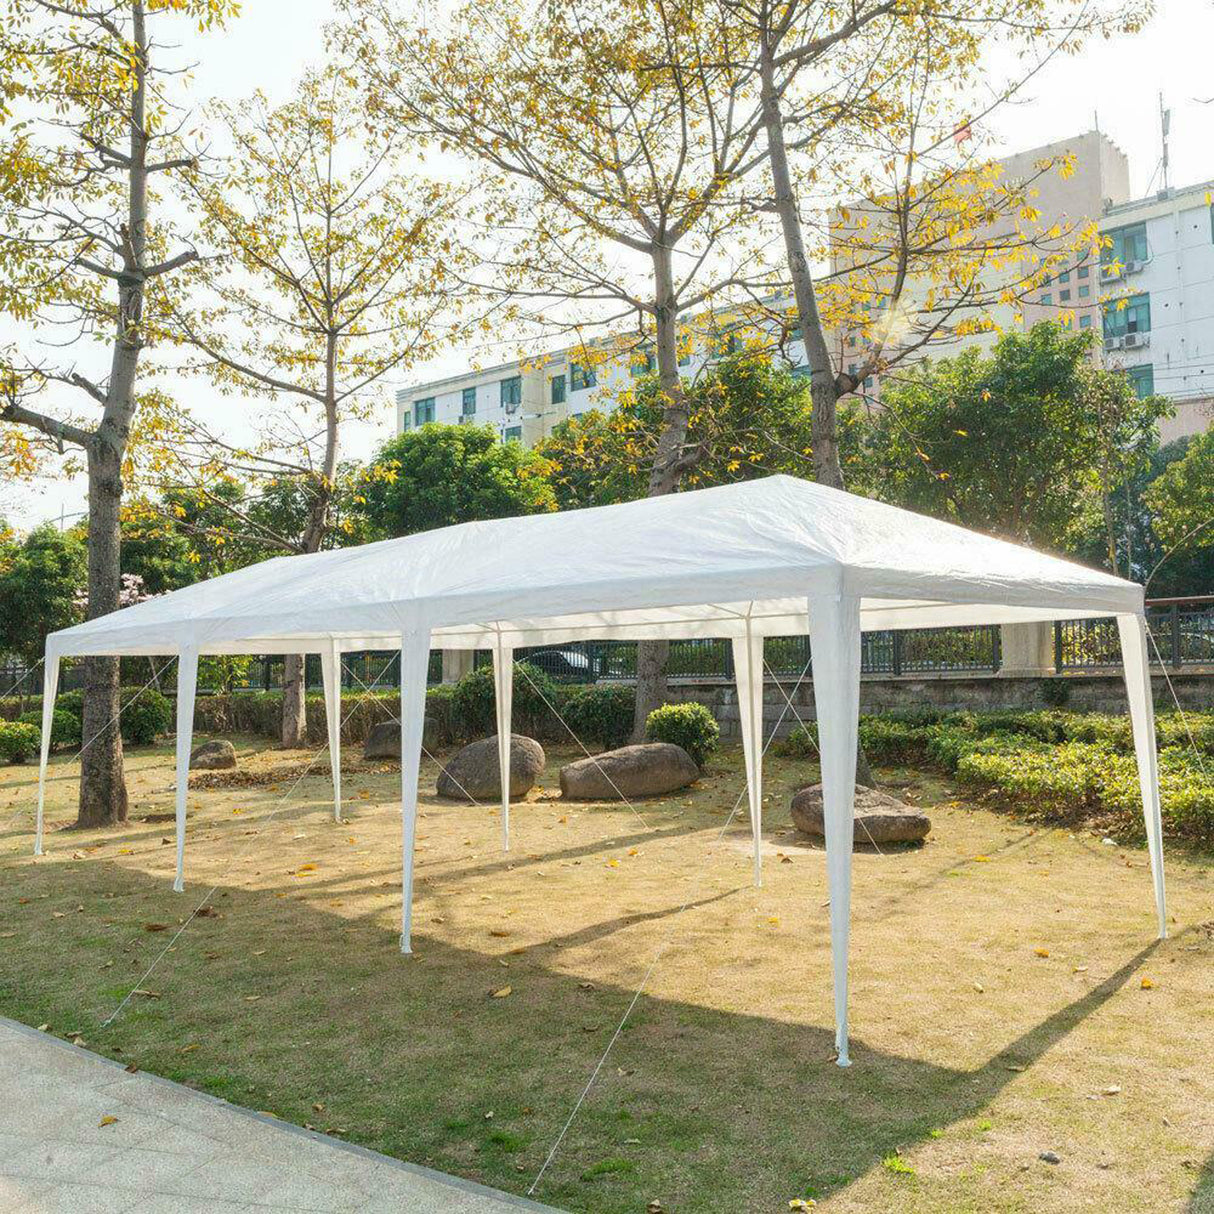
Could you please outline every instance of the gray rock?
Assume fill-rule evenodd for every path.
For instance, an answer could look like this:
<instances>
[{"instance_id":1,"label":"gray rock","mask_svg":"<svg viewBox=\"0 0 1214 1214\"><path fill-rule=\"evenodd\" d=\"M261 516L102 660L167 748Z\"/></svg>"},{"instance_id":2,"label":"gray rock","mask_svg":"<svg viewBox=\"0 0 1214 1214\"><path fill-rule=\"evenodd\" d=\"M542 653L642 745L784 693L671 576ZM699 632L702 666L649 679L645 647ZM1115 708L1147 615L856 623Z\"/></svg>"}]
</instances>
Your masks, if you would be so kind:
<instances>
[{"instance_id":1,"label":"gray rock","mask_svg":"<svg viewBox=\"0 0 1214 1214\"><path fill-rule=\"evenodd\" d=\"M440 796L460 800L499 800L501 793L498 748L498 739L496 735L466 745L445 765L438 778L437 791ZM523 796L534 786L546 763L546 756L540 744L532 738L512 734L510 740L510 794L512 798Z\"/></svg>"},{"instance_id":2,"label":"gray rock","mask_svg":"<svg viewBox=\"0 0 1214 1214\"><path fill-rule=\"evenodd\" d=\"M701 774L696 764L682 747L668 743L645 743L627 746L568 764L560 770L561 793L566 798L582 800L614 800L667 794L693 783Z\"/></svg>"},{"instance_id":3,"label":"gray rock","mask_svg":"<svg viewBox=\"0 0 1214 1214\"><path fill-rule=\"evenodd\" d=\"M373 725L369 731L364 746L364 760L400 760L400 726L398 722L390 721ZM426 717L423 729L423 746L432 751L437 744L436 736L437 726L433 718Z\"/></svg>"},{"instance_id":4,"label":"gray rock","mask_svg":"<svg viewBox=\"0 0 1214 1214\"><path fill-rule=\"evenodd\" d=\"M236 754L232 743L222 739L204 742L191 752L189 767L193 770L219 770L232 769L237 766Z\"/></svg>"},{"instance_id":5,"label":"gray rock","mask_svg":"<svg viewBox=\"0 0 1214 1214\"><path fill-rule=\"evenodd\" d=\"M400 759L401 739L400 735L401 729L398 722L382 722L371 727L364 744L364 759Z\"/></svg>"},{"instance_id":6,"label":"gray rock","mask_svg":"<svg viewBox=\"0 0 1214 1214\"><path fill-rule=\"evenodd\" d=\"M920 811L879 790L857 786L855 792L855 818L853 846L922 840L932 828L929 818ZM825 837L823 817L822 786L818 784L803 788L794 795L791 806L792 821L798 830L820 839Z\"/></svg>"},{"instance_id":7,"label":"gray rock","mask_svg":"<svg viewBox=\"0 0 1214 1214\"><path fill-rule=\"evenodd\" d=\"M1057 1165L1061 1163L1061 1157L1056 1153L1052 1151L1043 1151L1038 1155L1039 1160L1053 1165Z\"/></svg>"}]
</instances>

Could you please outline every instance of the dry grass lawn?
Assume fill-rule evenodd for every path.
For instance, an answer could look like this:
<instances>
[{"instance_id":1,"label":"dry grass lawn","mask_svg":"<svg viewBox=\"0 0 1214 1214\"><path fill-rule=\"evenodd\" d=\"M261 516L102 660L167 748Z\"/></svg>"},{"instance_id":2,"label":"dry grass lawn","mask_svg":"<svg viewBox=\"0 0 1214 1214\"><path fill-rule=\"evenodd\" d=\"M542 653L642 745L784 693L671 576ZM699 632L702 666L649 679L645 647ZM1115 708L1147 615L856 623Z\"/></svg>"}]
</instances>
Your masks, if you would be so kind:
<instances>
[{"instance_id":1,"label":"dry grass lawn","mask_svg":"<svg viewBox=\"0 0 1214 1214\"><path fill-rule=\"evenodd\" d=\"M884 772L932 810L934 831L924 848L856 856L852 964L853 1068L833 1066L824 854L789 831L789 790L816 777L811 766L769 759L764 888L752 888L744 813L715 841L741 789L740 754L727 751L694 791L638 806L566 805L547 792L515 807L513 852L501 854L497 812L435 800L433 764L424 769L413 958L399 955L399 822L395 771L351 766L347 823L332 823L325 758L288 797L289 783L195 791L187 847L187 893L172 894L172 824L137 819L171 810L172 756L164 747L129 754L132 824L112 832L69 832L78 768L66 759L52 769L48 855L30 857L35 767L0 769L0 1012L235 1101L394 1154L518 1192L526 1192L658 949L669 946L535 1196L565 1209L640 1212L655 1198L665 1211L779 1211L803 1197L830 1211L1214 1210L1214 868L1208 857L1169 855L1172 939L1156 946L1146 854L1061 830L1038 829L962 802L934 776ZM300 766L305 759L243 742L241 763L255 771ZM147 979L143 972L212 885L211 913L195 919ZM143 987L109 1028L101 1024L137 982ZM545 786L572 752L551 751Z\"/></svg>"}]
</instances>

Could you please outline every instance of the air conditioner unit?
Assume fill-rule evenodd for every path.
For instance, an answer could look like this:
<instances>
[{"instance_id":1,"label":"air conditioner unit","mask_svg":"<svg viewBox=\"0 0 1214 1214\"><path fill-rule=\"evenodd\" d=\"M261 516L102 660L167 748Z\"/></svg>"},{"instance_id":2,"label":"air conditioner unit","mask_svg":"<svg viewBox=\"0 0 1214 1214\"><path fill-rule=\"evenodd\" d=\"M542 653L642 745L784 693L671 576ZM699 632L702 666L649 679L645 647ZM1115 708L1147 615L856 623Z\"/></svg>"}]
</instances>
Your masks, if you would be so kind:
<instances>
[{"instance_id":1,"label":"air conditioner unit","mask_svg":"<svg viewBox=\"0 0 1214 1214\"><path fill-rule=\"evenodd\" d=\"M1104 349L1107 351L1113 351L1125 348L1127 339L1123 336L1115 336L1104 339Z\"/></svg>"},{"instance_id":2,"label":"air conditioner unit","mask_svg":"<svg viewBox=\"0 0 1214 1214\"><path fill-rule=\"evenodd\" d=\"M1124 264L1122 272L1126 275L1132 274L1137 272L1143 268L1143 263L1133 260L1127 260Z\"/></svg>"},{"instance_id":3,"label":"air conditioner unit","mask_svg":"<svg viewBox=\"0 0 1214 1214\"><path fill-rule=\"evenodd\" d=\"M1128 349L1146 348L1149 344L1149 334L1141 332L1136 332L1127 334L1124 339L1124 347Z\"/></svg>"}]
</instances>

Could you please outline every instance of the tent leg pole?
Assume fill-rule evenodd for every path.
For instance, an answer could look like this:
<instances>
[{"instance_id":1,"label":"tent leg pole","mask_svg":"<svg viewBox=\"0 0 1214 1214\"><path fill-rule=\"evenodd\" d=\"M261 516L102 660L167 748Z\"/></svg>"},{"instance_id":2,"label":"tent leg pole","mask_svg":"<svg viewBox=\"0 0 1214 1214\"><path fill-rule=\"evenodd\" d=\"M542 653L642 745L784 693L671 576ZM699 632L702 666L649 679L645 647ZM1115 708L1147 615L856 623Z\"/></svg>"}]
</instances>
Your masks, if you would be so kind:
<instances>
[{"instance_id":1,"label":"tent leg pole","mask_svg":"<svg viewBox=\"0 0 1214 1214\"><path fill-rule=\"evenodd\" d=\"M401 755L402 857L402 924L400 945L402 954L411 954L412 898L419 776L423 736L426 687L429 656L429 633L414 630L404 633L401 640L400 685Z\"/></svg>"},{"instance_id":2,"label":"tent leg pole","mask_svg":"<svg viewBox=\"0 0 1214 1214\"><path fill-rule=\"evenodd\" d=\"M839 596L815 596L809 600L809 621L814 689L821 757L835 1005L837 1064L842 1067L850 1066L848 1027L848 964L854 820L855 766L858 726L860 667L860 620L858 599Z\"/></svg>"},{"instance_id":3,"label":"tent leg pole","mask_svg":"<svg viewBox=\"0 0 1214 1214\"><path fill-rule=\"evenodd\" d=\"M176 867L173 889L177 892L184 892L184 855L188 785L198 661L197 648L183 648L179 653L177 684L176 729Z\"/></svg>"},{"instance_id":4,"label":"tent leg pole","mask_svg":"<svg viewBox=\"0 0 1214 1214\"><path fill-rule=\"evenodd\" d=\"M747 789L752 836L754 886L759 889L762 884L761 832L762 828L762 764L763 638L753 633L751 621L747 619L745 636L733 638L732 643Z\"/></svg>"},{"instance_id":5,"label":"tent leg pole","mask_svg":"<svg viewBox=\"0 0 1214 1214\"><path fill-rule=\"evenodd\" d=\"M493 654L500 785L500 800L502 828L503 850L508 852L510 848L510 789L511 777L510 768L513 685L513 648L502 645L499 639L495 644Z\"/></svg>"},{"instance_id":6,"label":"tent leg pole","mask_svg":"<svg viewBox=\"0 0 1214 1214\"><path fill-rule=\"evenodd\" d=\"M44 663L44 679L38 789L34 853L37 857L43 854L45 786L47 777L53 720L53 713L57 690L59 671L59 659L57 655L52 656L47 652Z\"/></svg>"},{"instance_id":7,"label":"tent leg pole","mask_svg":"<svg viewBox=\"0 0 1214 1214\"><path fill-rule=\"evenodd\" d=\"M1136 615L1119 615L1117 619L1140 785L1157 917L1158 939L1167 939L1167 913L1163 860L1162 821L1153 700L1145 617Z\"/></svg>"},{"instance_id":8,"label":"tent leg pole","mask_svg":"<svg viewBox=\"0 0 1214 1214\"><path fill-rule=\"evenodd\" d=\"M324 685L324 697L333 793L334 821L338 823L342 821L341 754L340 734L341 720L340 675L340 652L336 641L330 641L326 649L321 652L322 677Z\"/></svg>"}]
</instances>

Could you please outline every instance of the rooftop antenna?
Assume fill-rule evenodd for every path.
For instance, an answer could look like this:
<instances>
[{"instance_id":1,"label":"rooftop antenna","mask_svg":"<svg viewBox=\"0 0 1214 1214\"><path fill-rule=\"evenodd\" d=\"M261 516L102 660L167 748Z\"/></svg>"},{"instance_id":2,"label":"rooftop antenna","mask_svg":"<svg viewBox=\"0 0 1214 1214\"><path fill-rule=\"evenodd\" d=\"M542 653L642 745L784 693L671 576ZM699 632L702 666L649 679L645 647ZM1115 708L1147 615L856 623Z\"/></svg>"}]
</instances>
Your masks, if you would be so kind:
<instances>
[{"instance_id":1,"label":"rooftop antenna","mask_svg":"<svg viewBox=\"0 0 1214 1214\"><path fill-rule=\"evenodd\" d=\"M1170 109L1164 107L1162 90L1159 94L1159 109L1160 113L1162 150L1161 157L1162 183L1163 190L1166 192L1169 186L1168 174L1169 166L1168 141L1171 114Z\"/></svg>"}]
</instances>

